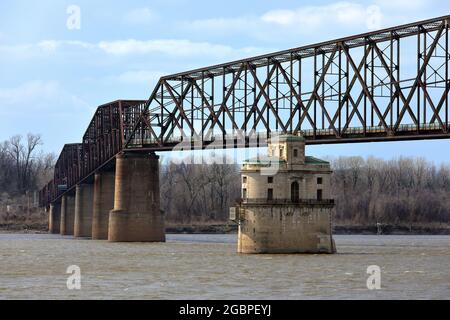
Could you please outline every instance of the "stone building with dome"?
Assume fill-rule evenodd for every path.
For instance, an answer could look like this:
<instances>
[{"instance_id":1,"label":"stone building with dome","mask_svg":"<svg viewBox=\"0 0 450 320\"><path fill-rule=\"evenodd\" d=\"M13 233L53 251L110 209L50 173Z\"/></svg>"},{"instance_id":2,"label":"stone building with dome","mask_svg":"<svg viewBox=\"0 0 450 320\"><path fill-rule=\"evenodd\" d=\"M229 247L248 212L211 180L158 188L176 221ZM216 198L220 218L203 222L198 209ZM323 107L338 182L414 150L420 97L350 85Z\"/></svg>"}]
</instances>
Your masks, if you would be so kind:
<instances>
[{"instance_id":1,"label":"stone building with dome","mask_svg":"<svg viewBox=\"0 0 450 320\"><path fill-rule=\"evenodd\" d=\"M248 160L243 163L241 171L242 197L238 206L232 210L234 213L232 219L239 223L238 246L238 253L336 253L335 245L332 236L332 212L334 205L331 194L330 186L331 170L329 162L305 155L305 141L303 137L292 135L273 136L268 142L268 155Z\"/></svg>"}]
</instances>

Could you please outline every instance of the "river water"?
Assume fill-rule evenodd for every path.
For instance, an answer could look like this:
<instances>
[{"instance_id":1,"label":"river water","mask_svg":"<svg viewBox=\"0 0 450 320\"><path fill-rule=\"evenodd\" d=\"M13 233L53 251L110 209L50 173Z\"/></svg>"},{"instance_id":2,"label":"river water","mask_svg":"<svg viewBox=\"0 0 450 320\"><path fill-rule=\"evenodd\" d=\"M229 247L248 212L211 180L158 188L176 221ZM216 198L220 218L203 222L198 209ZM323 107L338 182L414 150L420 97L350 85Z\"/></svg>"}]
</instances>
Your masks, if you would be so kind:
<instances>
[{"instance_id":1,"label":"river water","mask_svg":"<svg viewBox=\"0 0 450 320\"><path fill-rule=\"evenodd\" d=\"M0 234L0 299L450 299L450 236L335 236L338 251L337 255L236 255L236 235L167 235L167 243L151 244L109 243L105 241L77 240L56 235L14 234ZM381 290L371 290L367 289L367 266L376 265L381 268ZM69 276L66 271L70 265L78 265L81 273L81 290L69 290L66 283Z\"/></svg>"}]
</instances>

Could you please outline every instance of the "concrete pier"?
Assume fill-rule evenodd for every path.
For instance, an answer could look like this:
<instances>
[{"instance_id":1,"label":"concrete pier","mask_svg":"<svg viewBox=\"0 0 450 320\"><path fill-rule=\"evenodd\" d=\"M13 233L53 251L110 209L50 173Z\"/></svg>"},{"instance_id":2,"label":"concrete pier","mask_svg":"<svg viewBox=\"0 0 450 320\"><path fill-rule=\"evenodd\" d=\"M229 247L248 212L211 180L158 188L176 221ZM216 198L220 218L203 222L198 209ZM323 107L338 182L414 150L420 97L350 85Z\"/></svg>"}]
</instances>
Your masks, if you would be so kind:
<instances>
[{"instance_id":1,"label":"concrete pier","mask_svg":"<svg viewBox=\"0 0 450 320\"><path fill-rule=\"evenodd\" d=\"M114 208L114 196L115 174L112 170L111 172L102 172L95 174L94 183L94 190L92 228L92 240L108 240L108 228L110 211Z\"/></svg>"},{"instance_id":2,"label":"concrete pier","mask_svg":"<svg viewBox=\"0 0 450 320\"><path fill-rule=\"evenodd\" d=\"M49 233L55 234L59 234L60 233L60 229L61 221L60 223L61 217L61 202L55 202L50 204L49 215Z\"/></svg>"},{"instance_id":3,"label":"concrete pier","mask_svg":"<svg viewBox=\"0 0 450 320\"><path fill-rule=\"evenodd\" d=\"M331 210L333 205L318 204L314 205L284 204L272 204L268 205L258 204L243 204L240 209L242 212L242 219L239 224L238 241L238 253L312 253L335 253L336 249L332 236L331 223Z\"/></svg>"},{"instance_id":4,"label":"concrete pier","mask_svg":"<svg viewBox=\"0 0 450 320\"><path fill-rule=\"evenodd\" d=\"M93 204L93 198L94 188L92 184L81 184L76 186L75 207L74 232L74 237L91 237L92 233L92 226Z\"/></svg>"},{"instance_id":5,"label":"concrete pier","mask_svg":"<svg viewBox=\"0 0 450 320\"><path fill-rule=\"evenodd\" d=\"M109 223L108 240L115 242L165 242L165 236L164 217L160 209L159 178L159 157L152 153L148 155L142 154L124 153L116 157L115 193L114 208L110 213Z\"/></svg>"},{"instance_id":6,"label":"concrete pier","mask_svg":"<svg viewBox=\"0 0 450 320\"><path fill-rule=\"evenodd\" d=\"M61 221L60 230L60 234L63 235L73 235L74 233L75 208L75 196L73 195L65 195L62 197L61 204L61 216L60 223Z\"/></svg>"}]
</instances>

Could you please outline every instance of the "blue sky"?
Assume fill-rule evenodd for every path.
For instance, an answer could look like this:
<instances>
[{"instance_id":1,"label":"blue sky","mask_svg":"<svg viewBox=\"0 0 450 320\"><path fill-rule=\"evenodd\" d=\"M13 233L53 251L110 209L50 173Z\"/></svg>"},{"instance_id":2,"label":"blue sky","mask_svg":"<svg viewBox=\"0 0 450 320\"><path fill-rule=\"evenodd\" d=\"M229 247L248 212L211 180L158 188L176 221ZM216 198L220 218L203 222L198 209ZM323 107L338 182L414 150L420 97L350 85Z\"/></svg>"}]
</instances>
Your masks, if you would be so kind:
<instances>
[{"instance_id":1,"label":"blue sky","mask_svg":"<svg viewBox=\"0 0 450 320\"><path fill-rule=\"evenodd\" d=\"M138 1L85 1L79 0L63 1L49 0L33 1L1 0L0 5L0 142L14 134L41 133L44 141L43 150L59 153L65 143L80 141L96 107L106 102L118 99L147 99L160 76L194 68L363 32L375 27L385 27L450 14L449 1L408 0L330 1L254 0L221 2L176 0ZM421 156L439 163L447 160L450 148L450 140L435 141L334 145L309 147L308 152L317 156L372 155L389 158L405 155ZM81 20L80 29L71 30L67 28L67 9L71 4L80 7ZM378 19L373 27L367 24L367 16L375 11Z\"/></svg>"}]
</instances>

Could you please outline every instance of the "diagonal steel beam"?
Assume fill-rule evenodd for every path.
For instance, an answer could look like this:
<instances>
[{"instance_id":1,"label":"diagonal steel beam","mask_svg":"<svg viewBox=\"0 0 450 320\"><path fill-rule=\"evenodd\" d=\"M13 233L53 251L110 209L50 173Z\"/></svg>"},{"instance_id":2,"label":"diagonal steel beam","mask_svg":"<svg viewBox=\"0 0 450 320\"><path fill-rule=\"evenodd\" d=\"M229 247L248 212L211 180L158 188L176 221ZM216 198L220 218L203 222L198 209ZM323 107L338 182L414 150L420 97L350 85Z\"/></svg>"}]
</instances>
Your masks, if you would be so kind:
<instances>
[{"instance_id":1,"label":"diagonal steel beam","mask_svg":"<svg viewBox=\"0 0 450 320\"><path fill-rule=\"evenodd\" d=\"M146 104L144 108L144 110L148 110L151 103L155 98L157 94L158 91L162 85L162 81L161 79L155 87ZM131 133L130 136L122 147L123 147L124 150L129 144L135 135L135 133L139 125L138 121L133 128ZM156 135L155 139L158 140L158 138ZM124 128L122 127L121 129L123 130Z\"/></svg>"},{"instance_id":2,"label":"diagonal steel beam","mask_svg":"<svg viewBox=\"0 0 450 320\"><path fill-rule=\"evenodd\" d=\"M252 67L249 64L248 66L253 77L256 83L263 95L266 101L266 104L271 111L272 111L276 118L278 123L286 134L286 127L276 111L271 101L270 102L270 98L265 91L256 74Z\"/></svg>"},{"instance_id":3,"label":"diagonal steel beam","mask_svg":"<svg viewBox=\"0 0 450 320\"><path fill-rule=\"evenodd\" d=\"M352 80L348 85L346 89L346 91L340 105L339 105L338 109L333 118L333 124L337 121L342 110L342 109L346 103L348 98L351 96L351 91L356 83L358 79L356 74L354 74ZM368 47L365 52L358 67L358 71L361 72L361 71L364 66L366 62L366 60L371 51L372 50ZM364 121L361 121L362 125L365 125ZM360 113L358 109L357 111L360 116Z\"/></svg>"},{"instance_id":4,"label":"diagonal steel beam","mask_svg":"<svg viewBox=\"0 0 450 320\"><path fill-rule=\"evenodd\" d=\"M336 46L332 52L327 63L323 69L322 74L315 86L315 87L308 103L306 107L306 113L308 113L310 108L313 103L315 99L315 96L320 88L324 80L329 68L333 62L335 56L338 49ZM300 120L295 129L294 132L298 132L306 116L304 112L300 119Z\"/></svg>"},{"instance_id":5,"label":"diagonal steel beam","mask_svg":"<svg viewBox=\"0 0 450 320\"><path fill-rule=\"evenodd\" d=\"M446 26L443 22L437 33L436 37L431 45L418 74L415 80L407 99L407 104L404 105L402 109L396 122L394 130L396 131L400 125L401 122L406 111L406 109L411 101L423 75L432 56L437 44L441 37L443 31L445 27Z\"/></svg>"},{"instance_id":6,"label":"diagonal steel beam","mask_svg":"<svg viewBox=\"0 0 450 320\"><path fill-rule=\"evenodd\" d=\"M357 102L356 103L352 97L353 96L348 96L348 98L352 106L352 111L349 116L343 128L343 133L345 133L350 126L351 121L356 113L360 121L363 126L365 125L365 122L363 118L358 109L359 104L360 104L363 97L364 97L364 93L362 90L357 100Z\"/></svg>"},{"instance_id":7,"label":"diagonal steel beam","mask_svg":"<svg viewBox=\"0 0 450 320\"><path fill-rule=\"evenodd\" d=\"M227 102L235 88L236 85L244 68L245 64L243 63L240 67L235 77L234 77L231 85L227 92L227 94L222 102L220 107L219 112L217 115L217 119L219 119L223 111L225 111L229 117L229 118L232 122L233 126L233 129L237 130L239 129L232 115L226 105ZM213 121L211 125L212 129L217 122Z\"/></svg>"},{"instance_id":8,"label":"diagonal steel beam","mask_svg":"<svg viewBox=\"0 0 450 320\"><path fill-rule=\"evenodd\" d=\"M276 70L277 69L275 63L270 70L268 74L267 78L263 86L263 89L259 92L257 97L253 103L252 109L250 111L245 118L244 123L244 127L247 125L252 115L256 112L258 112L258 117L254 122L252 127L256 130L256 128L259 122L262 121L266 128L266 130L270 132L270 129L266 119L264 117L264 111L266 110L267 104L264 104L263 108L261 110L258 108L258 104L263 95L263 94L270 85L271 79L273 75Z\"/></svg>"},{"instance_id":9,"label":"diagonal steel beam","mask_svg":"<svg viewBox=\"0 0 450 320\"><path fill-rule=\"evenodd\" d=\"M292 84L292 82L289 78L286 72L279 62L277 60L278 67L284 78L290 89L292 94L293 94L297 101L297 103L291 114L286 126L286 127L290 127L293 121L294 116L299 109L301 108L306 115L308 119L308 120L313 128L316 128L316 125L311 117L308 113L304 104L300 96ZM292 74L292 69L291 72Z\"/></svg>"},{"instance_id":10,"label":"diagonal steel beam","mask_svg":"<svg viewBox=\"0 0 450 320\"><path fill-rule=\"evenodd\" d=\"M224 135L226 134L226 131L224 127L217 116L216 115L210 104L205 96L203 91L198 85L196 81L197 80L191 80L193 81L193 85L197 90L197 91L200 95L203 102L204 102L210 113L210 117L211 117L214 119L221 129ZM204 123L206 124L202 127L202 131L206 130L206 125L208 124Z\"/></svg>"},{"instance_id":11,"label":"diagonal steel beam","mask_svg":"<svg viewBox=\"0 0 450 320\"><path fill-rule=\"evenodd\" d=\"M372 105L372 108L374 108L377 115L381 120L382 123L385 128L386 132L390 132L390 130L379 109L371 93L370 93L366 83L357 69L357 67L348 50L345 46L341 46L341 47L347 58L352 68L357 76L360 83L363 89L365 96L368 98Z\"/></svg>"},{"instance_id":12,"label":"diagonal steel beam","mask_svg":"<svg viewBox=\"0 0 450 320\"><path fill-rule=\"evenodd\" d=\"M175 96L172 90L170 85L164 79L163 83L176 106L176 107L169 117L170 118L175 121L183 136L185 136L184 131L182 127L179 123L179 119L182 117L187 123L192 132L197 136L197 134L192 125L181 106L181 101L183 101L192 86L190 81L179 98L179 102ZM168 121L165 128L161 132L161 137L163 137L167 129L171 124L171 121ZM175 128L172 126L167 136L165 142L169 138ZM179 112L177 119L175 116L177 109Z\"/></svg>"},{"instance_id":13,"label":"diagonal steel beam","mask_svg":"<svg viewBox=\"0 0 450 320\"><path fill-rule=\"evenodd\" d=\"M427 90L423 90L426 99L429 103L431 108L432 108L434 115L434 116L438 121L443 130L445 130L445 126L444 125L437 109L436 108L434 103L429 94ZM422 86L426 87L425 86L422 82L421 85ZM435 121L433 121L429 123L433 123Z\"/></svg>"},{"instance_id":14,"label":"diagonal steel beam","mask_svg":"<svg viewBox=\"0 0 450 320\"><path fill-rule=\"evenodd\" d=\"M386 119L386 118L389 113L389 111L392 111L393 102L394 102L397 96L399 96L405 105L409 106L408 107L409 112L414 122L417 124L418 121L415 115L412 111L410 106L400 87L398 80L396 80L393 74L393 70L390 70L392 69L388 67L386 60L384 58L383 54L377 45L374 43L375 44L371 44L377 53L377 57L378 56L390 79L391 83L395 86L396 90L390 102L389 107L388 107L383 115L383 118Z\"/></svg>"}]
</instances>

